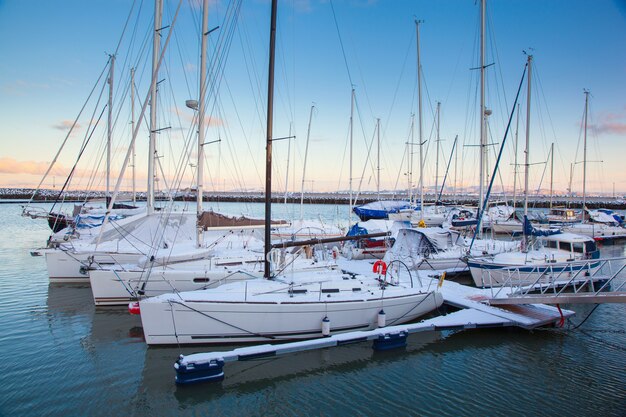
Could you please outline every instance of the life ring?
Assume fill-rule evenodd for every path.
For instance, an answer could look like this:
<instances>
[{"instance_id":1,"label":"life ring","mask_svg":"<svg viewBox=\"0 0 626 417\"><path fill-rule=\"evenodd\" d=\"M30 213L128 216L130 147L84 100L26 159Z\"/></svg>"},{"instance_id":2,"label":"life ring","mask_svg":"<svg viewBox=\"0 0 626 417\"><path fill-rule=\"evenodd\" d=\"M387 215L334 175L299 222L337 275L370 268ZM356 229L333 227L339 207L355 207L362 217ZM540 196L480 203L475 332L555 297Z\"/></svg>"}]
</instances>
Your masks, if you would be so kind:
<instances>
[{"instance_id":1,"label":"life ring","mask_svg":"<svg viewBox=\"0 0 626 417\"><path fill-rule=\"evenodd\" d=\"M384 261L380 260L377 260L373 265L373 272L378 274L381 275L386 275L387 269L387 265Z\"/></svg>"}]
</instances>

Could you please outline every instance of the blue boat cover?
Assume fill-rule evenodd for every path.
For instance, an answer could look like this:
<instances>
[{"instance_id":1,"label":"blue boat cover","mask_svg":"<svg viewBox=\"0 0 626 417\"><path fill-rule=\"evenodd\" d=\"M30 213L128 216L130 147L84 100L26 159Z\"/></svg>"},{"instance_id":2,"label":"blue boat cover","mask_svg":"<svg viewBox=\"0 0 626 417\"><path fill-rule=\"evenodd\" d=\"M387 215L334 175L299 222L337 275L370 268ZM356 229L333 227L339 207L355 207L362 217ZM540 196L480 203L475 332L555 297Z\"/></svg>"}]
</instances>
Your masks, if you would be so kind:
<instances>
[{"instance_id":1,"label":"blue boat cover","mask_svg":"<svg viewBox=\"0 0 626 417\"><path fill-rule=\"evenodd\" d=\"M562 232L558 229L537 229L533 227L529 220L525 214L524 219L524 234L527 236L548 236L558 234Z\"/></svg>"}]
</instances>

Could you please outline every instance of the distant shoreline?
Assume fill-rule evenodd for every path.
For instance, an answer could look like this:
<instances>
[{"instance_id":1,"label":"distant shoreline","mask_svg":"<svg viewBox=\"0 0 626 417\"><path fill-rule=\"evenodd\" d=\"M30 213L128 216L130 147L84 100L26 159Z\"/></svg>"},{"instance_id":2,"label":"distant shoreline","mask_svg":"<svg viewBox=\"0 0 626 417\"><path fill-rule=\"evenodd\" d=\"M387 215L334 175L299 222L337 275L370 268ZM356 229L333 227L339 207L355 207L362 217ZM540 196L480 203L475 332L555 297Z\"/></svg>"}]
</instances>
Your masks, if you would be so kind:
<instances>
[{"instance_id":1,"label":"distant shoreline","mask_svg":"<svg viewBox=\"0 0 626 417\"><path fill-rule=\"evenodd\" d=\"M203 201L210 202L264 202L265 198L262 192L255 191L253 192L205 192ZM348 192L336 192L332 193L304 193L303 204L322 204L345 205L349 204L350 196ZM34 189L14 188L0 188L0 203L27 203L31 198ZM598 208L626 209L626 200L609 197L589 196L586 200L587 208ZM87 200L104 199L105 192L67 191L64 195L64 202L83 202ZM479 196L470 194L456 196L449 194L443 194L442 198L443 204L458 204L476 206ZM552 202L553 206L568 206L574 208L582 208L582 197L578 196L571 197L555 196ZM32 202L50 202L55 200L59 192L54 190L40 190ZM529 208L546 208L550 206L549 196L531 196L529 200ZM380 200L407 200L406 194L387 192L380 192ZM378 200L378 194L369 192L360 194L356 204L359 205ZM195 201L195 192L179 192L175 194L174 201ZM491 197L492 202L512 204L512 196L495 195ZM287 197L287 203L298 204L302 201L299 193L290 193ZM285 203L285 197L283 193L273 193L272 203ZM434 204L435 196L431 194L425 194L424 199L426 204ZM145 192L137 193L136 201L146 201ZM130 201L130 193L125 193L118 200L123 201ZM160 194L155 197L162 201L167 200L165 194ZM518 196L516 206L519 207L523 205L523 201Z\"/></svg>"}]
</instances>

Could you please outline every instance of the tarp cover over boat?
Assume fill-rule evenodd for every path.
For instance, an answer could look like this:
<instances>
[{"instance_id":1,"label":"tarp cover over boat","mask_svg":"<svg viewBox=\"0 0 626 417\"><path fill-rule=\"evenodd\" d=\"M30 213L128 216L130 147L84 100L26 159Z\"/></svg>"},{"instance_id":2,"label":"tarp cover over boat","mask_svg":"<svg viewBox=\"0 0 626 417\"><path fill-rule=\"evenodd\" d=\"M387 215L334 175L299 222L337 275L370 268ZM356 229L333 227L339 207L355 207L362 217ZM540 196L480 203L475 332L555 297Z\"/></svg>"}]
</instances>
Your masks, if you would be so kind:
<instances>
[{"instance_id":1,"label":"tarp cover over boat","mask_svg":"<svg viewBox=\"0 0 626 417\"><path fill-rule=\"evenodd\" d=\"M549 236L562 233L560 229L549 229L537 228L533 227L527 216L524 216L524 234L527 236Z\"/></svg>"},{"instance_id":2,"label":"tarp cover over boat","mask_svg":"<svg viewBox=\"0 0 626 417\"><path fill-rule=\"evenodd\" d=\"M397 201L384 200L380 201L376 201L352 208L354 212L363 222L371 219L387 219L389 213L396 213L401 210L410 208L411 204L407 201Z\"/></svg>"},{"instance_id":3,"label":"tarp cover over boat","mask_svg":"<svg viewBox=\"0 0 626 417\"><path fill-rule=\"evenodd\" d=\"M422 229L400 229L396 237L396 241L390 251L393 258L405 257L415 255L425 256L452 248L456 246L463 245L464 241L460 234L454 231L442 229L432 230L436 228L426 228Z\"/></svg>"}]
</instances>

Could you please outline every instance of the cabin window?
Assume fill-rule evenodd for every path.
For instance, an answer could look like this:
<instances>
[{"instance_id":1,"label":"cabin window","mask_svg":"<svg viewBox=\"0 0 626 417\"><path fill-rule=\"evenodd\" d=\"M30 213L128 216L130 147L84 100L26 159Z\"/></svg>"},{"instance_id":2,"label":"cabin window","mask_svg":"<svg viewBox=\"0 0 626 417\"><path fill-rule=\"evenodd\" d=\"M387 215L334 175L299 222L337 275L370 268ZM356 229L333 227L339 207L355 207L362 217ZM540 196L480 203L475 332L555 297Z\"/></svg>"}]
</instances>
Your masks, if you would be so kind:
<instances>
[{"instance_id":1,"label":"cabin window","mask_svg":"<svg viewBox=\"0 0 626 417\"><path fill-rule=\"evenodd\" d=\"M557 242L555 241L550 241L550 240L545 242L545 247L553 249L557 249Z\"/></svg>"},{"instance_id":2,"label":"cabin window","mask_svg":"<svg viewBox=\"0 0 626 417\"><path fill-rule=\"evenodd\" d=\"M572 249L571 244L570 242L560 242L559 248L564 251L571 252Z\"/></svg>"},{"instance_id":3,"label":"cabin window","mask_svg":"<svg viewBox=\"0 0 626 417\"><path fill-rule=\"evenodd\" d=\"M585 248L587 253L595 252L597 250L596 243L592 241L587 241L589 242L585 242Z\"/></svg>"},{"instance_id":4,"label":"cabin window","mask_svg":"<svg viewBox=\"0 0 626 417\"><path fill-rule=\"evenodd\" d=\"M578 242L580 243L573 243L573 251L577 253L584 253L584 243L582 242Z\"/></svg>"}]
</instances>

